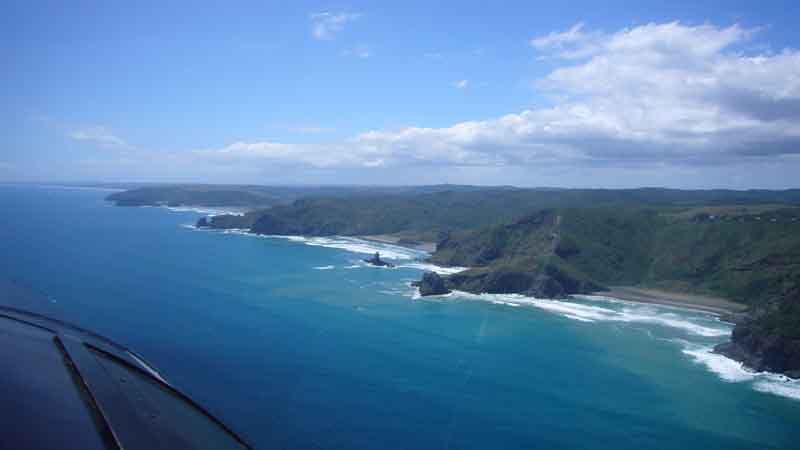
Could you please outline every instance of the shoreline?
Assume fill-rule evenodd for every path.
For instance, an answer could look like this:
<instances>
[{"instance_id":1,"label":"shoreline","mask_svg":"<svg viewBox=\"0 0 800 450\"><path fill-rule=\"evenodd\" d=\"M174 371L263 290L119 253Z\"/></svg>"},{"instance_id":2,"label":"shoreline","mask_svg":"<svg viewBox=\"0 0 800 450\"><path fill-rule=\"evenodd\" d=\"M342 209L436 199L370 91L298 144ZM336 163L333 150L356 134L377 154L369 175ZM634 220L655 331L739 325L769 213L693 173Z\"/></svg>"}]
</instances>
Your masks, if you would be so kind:
<instances>
[{"instance_id":1,"label":"shoreline","mask_svg":"<svg viewBox=\"0 0 800 450\"><path fill-rule=\"evenodd\" d=\"M644 288L632 286L609 286L607 290L594 292L588 295L600 295L636 303L651 304L696 310L720 315L741 314L747 309L747 305L731 301L723 298L682 292L673 292L651 288ZM416 251L422 251L430 254L436 251L436 244L432 242L419 242L415 244L410 244L406 242L399 243L403 238L391 235L358 235L349 237L369 242L392 245ZM245 234L258 235L247 230L236 230Z\"/></svg>"},{"instance_id":2,"label":"shoreline","mask_svg":"<svg viewBox=\"0 0 800 450\"><path fill-rule=\"evenodd\" d=\"M418 251L423 251L429 253L435 252L436 248L436 244L432 242L428 242L420 241L414 244L404 243L399 243L404 239L391 235L360 235L356 236L351 236L355 238L378 243L394 245L396 246Z\"/></svg>"},{"instance_id":3,"label":"shoreline","mask_svg":"<svg viewBox=\"0 0 800 450\"><path fill-rule=\"evenodd\" d=\"M591 295L601 295L631 302L662 305L703 311L720 315L737 314L742 313L747 309L747 305L716 297L694 294L666 291L658 289L644 288L629 286L611 286L605 291L599 291Z\"/></svg>"}]
</instances>

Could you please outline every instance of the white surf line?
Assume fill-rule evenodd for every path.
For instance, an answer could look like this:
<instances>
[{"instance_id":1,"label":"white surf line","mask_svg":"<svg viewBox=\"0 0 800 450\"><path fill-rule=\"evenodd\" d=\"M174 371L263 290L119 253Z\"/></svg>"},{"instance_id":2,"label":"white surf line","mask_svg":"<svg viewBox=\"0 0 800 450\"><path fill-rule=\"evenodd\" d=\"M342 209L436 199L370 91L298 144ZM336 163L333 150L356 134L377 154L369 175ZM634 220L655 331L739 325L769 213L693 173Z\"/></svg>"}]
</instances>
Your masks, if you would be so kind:
<instances>
[{"instance_id":1,"label":"white surf line","mask_svg":"<svg viewBox=\"0 0 800 450\"><path fill-rule=\"evenodd\" d=\"M220 208L193 206L181 206L173 207L164 205L163 208L173 212L192 212L206 215L206 217L212 217L222 215L244 216L245 212L241 210L232 210Z\"/></svg>"},{"instance_id":2,"label":"white surf line","mask_svg":"<svg viewBox=\"0 0 800 450\"><path fill-rule=\"evenodd\" d=\"M684 341L682 353L690 356L696 364L704 365L708 371L717 375L721 380L731 383L750 383L751 388L760 392L779 396L795 400L800 400L800 379L792 379L783 375L769 372L756 372L749 369L740 362L731 359L721 354L713 353L713 346L701 346Z\"/></svg>"},{"instance_id":3,"label":"white surf line","mask_svg":"<svg viewBox=\"0 0 800 450\"><path fill-rule=\"evenodd\" d=\"M398 261L396 268L409 268L424 271L432 271L442 275L449 275L469 269L465 267L443 267L417 260L431 255L427 252L394 245L343 236L319 237L309 237L293 235L264 235L253 233L246 229L223 229L203 228L198 230L216 232L223 234L237 234L270 239L280 239L307 245L338 249L362 255L371 255L379 251L383 259ZM376 267L367 265L353 264L344 268L352 269L363 267ZM188 228L199 229L192 225L182 225ZM411 262L398 262L411 260Z\"/></svg>"},{"instance_id":4,"label":"white surf line","mask_svg":"<svg viewBox=\"0 0 800 450\"><path fill-rule=\"evenodd\" d=\"M627 304L633 306L650 305L660 307L658 308L673 309L683 311L690 311L695 313L699 313L721 317L722 313L693 306L694 305L686 304L687 305L672 303L660 303L657 301L648 302L619 299L619 298L601 295L587 294L575 294L570 297L591 301Z\"/></svg>"},{"instance_id":5,"label":"white surf line","mask_svg":"<svg viewBox=\"0 0 800 450\"><path fill-rule=\"evenodd\" d=\"M597 321L656 324L683 330L692 335L707 338L715 338L730 335L730 327L709 327L692 321L691 319L707 322L703 316L714 316L712 312L698 310L690 310L698 316L692 317L681 317L675 314L659 312L663 305L651 304L642 304L614 299L609 303L634 304L637 308L626 307L619 311L608 308L577 304L567 301L545 300L513 294L473 294L455 291L447 296L486 301L501 305L529 305L555 313L567 318L583 322L593 322ZM713 345L695 343L682 339L670 339L683 345L682 353L691 358L694 363L702 365L709 371L723 381L733 383L750 383L751 388L757 391L800 401L800 379L792 379L783 375L767 372L755 372L745 367L742 363L713 352ZM420 297L417 289L415 299ZM715 318L715 323L724 324Z\"/></svg>"},{"instance_id":6,"label":"white surf line","mask_svg":"<svg viewBox=\"0 0 800 450\"><path fill-rule=\"evenodd\" d=\"M707 370L715 374L724 381L734 383L747 381L751 381L756 377L757 373L749 370L743 366L743 364L719 354L712 352L713 346L702 346L685 341L682 353L691 357L694 363L704 365Z\"/></svg>"},{"instance_id":7,"label":"white surf line","mask_svg":"<svg viewBox=\"0 0 800 450\"><path fill-rule=\"evenodd\" d=\"M624 307L619 310L593 305L587 305L568 300L559 300L541 299L515 294L475 294L459 291L453 291L453 296L457 298L493 302L498 304L507 303L529 306L555 313L567 318L583 322L614 322L654 324L682 330L690 334L705 337L721 337L730 335L730 327L718 321L709 322L701 313L695 317L683 317L673 313L660 311L658 305L650 305L644 306L637 304L633 307Z\"/></svg>"},{"instance_id":8,"label":"white surf line","mask_svg":"<svg viewBox=\"0 0 800 450\"><path fill-rule=\"evenodd\" d=\"M764 380L753 383L753 388L758 391L788 398L795 400L800 400L800 380L791 380L776 374L766 374Z\"/></svg>"},{"instance_id":9,"label":"white surf line","mask_svg":"<svg viewBox=\"0 0 800 450\"><path fill-rule=\"evenodd\" d=\"M434 272L440 275L449 275L461 272L470 269L467 267L444 267L435 265L430 263L420 262L413 262L415 263L410 263L398 265L398 267L407 268L418 269L418 270Z\"/></svg>"}]
</instances>

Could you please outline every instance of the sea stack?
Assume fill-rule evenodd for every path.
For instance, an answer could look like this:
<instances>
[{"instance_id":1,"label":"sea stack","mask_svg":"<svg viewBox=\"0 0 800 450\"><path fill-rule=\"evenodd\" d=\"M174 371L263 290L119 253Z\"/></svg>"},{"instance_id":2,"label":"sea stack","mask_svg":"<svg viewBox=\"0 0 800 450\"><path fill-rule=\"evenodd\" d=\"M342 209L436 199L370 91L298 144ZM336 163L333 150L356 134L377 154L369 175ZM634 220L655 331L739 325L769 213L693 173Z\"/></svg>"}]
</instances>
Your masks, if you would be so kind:
<instances>
[{"instance_id":1,"label":"sea stack","mask_svg":"<svg viewBox=\"0 0 800 450\"><path fill-rule=\"evenodd\" d=\"M377 252L373 255L373 257L366 259L364 259L364 261L372 265L382 267L394 267L394 265L388 262L384 261L380 258L380 254L381 253Z\"/></svg>"},{"instance_id":2,"label":"sea stack","mask_svg":"<svg viewBox=\"0 0 800 450\"><path fill-rule=\"evenodd\" d=\"M444 280L436 272L426 272L420 281L412 284L418 287L421 296L440 295L447 294L451 292L446 286Z\"/></svg>"}]
</instances>

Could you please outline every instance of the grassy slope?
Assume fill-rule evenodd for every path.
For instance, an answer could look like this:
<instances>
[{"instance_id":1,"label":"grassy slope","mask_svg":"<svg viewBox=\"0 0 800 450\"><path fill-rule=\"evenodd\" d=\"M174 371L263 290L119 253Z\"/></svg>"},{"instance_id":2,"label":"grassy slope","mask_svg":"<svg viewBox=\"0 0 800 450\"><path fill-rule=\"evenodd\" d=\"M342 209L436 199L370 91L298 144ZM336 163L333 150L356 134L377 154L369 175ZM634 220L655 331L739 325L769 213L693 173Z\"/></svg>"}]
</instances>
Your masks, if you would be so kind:
<instances>
[{"instance_id":1,"label":"grassy slope","mask_svg":"<svg viewBox=\"0 0 800 450\"><path fill-rule=\"evenodd\" d=\"M424 240L438 240L440 233L475 229L510 222L536 210L547 208L584 208L591 207L638 208L650 205L715 205L721 202L751 204L764 201L800 203L800 191L686 191L659 189L610 190L550 190L497 188L438 190L430 187L426 190L405 192L395 195L363 193L344 197L306 197L286 205L281 205L263 213L263 220L254 224L254 231L270 234L349 235L402 234Z\"/></svg>"}]
</instances>

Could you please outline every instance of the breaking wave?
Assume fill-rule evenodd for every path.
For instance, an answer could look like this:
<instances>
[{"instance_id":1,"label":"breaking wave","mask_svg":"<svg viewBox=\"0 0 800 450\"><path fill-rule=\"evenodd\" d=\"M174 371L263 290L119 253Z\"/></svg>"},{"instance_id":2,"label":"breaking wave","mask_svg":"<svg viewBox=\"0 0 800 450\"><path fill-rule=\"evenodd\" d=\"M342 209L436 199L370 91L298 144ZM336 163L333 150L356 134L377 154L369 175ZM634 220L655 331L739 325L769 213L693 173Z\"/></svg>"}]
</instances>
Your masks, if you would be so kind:
<instances>
[{"instance_id":1,"label":"breaking wave","mask_svg":"<svg viewBox=\"0 0 800 450\"><path fill-rule=\"evenodd\" d=\"M355 238L334 236L336 237L314 237L271 235L264 235L268 238L287 239L296 242L300 242L307 245L334 248L361 254L373 254L380 251L382 258L396 260L406 260L415 259L427 256L428 253L394 245L374 242Z\"/></svg>"},{"instance_id":2,"label":"breaking wave","mask_svg":"<svg viewBox=\"0 0 800 450\"><path fill-rule=\"evenodd\" d=\"M253 233L246 229L226 229L222 230L210 229L202 229L206 231L210 231L225 234L237 234L269 239L280 239L312 246L334 248L364 255L369 255L379 252L384 259L398 261L408 261L396 264L396 268L407 268L425 271L432 271L442 275L454 274L469 269L465 267L443 267L419 261L421 259L430 256L427 252L390 244L382 243L355 238L338 236L330 237L308 237L292 235L261 235ZM365 267L365 265L356 263L344 268L351 269ZM186 228L198 229L195 225L185 224Z\"/></svg>"},{"instance_id":3,"label":"breaking wave","mask_svg":"<svg viewBox=\"0 0 800 450\"><path fill-rule=\"evenodd\" d=\"M764 380L753 383L753 388L758 391L790 398L796 400L800 400L800 380L792 380L773 374L766 374Z\"/></svg>"},{"instance_id":4,"label":"breaking wave","mask_svg":"<svg viewBox=\"0 0 800 450\"><path fill-rule=\"evenodd\" d=\"M464 271L469 269L466 267L443 267L428 263L420 262L414 262L412 263L402 264L397 267L404 268L411 268L425 271L429 271L434 272L441 275L449 275L457 273Z\"/></svg>"},{"instance_id":5,"label":"breaking wave","mask_svg":"<svg viewBox=\"0 0 800 450\"><path fill-rule=\"evenodd\" d=\"M752 388L757 391L784 397L800 401L800 380L794 380L782 375L768 372L756 372L748 369L741 363L730 359L722 355L713 352L713 346L701 346L683 341L684 348L682 352L691 357L695 363L704 365L710 371L726 382L737 383L745 382L750 383Z\"/></svg>"},{"instance_id":6,"label":"breaking wave","mask_svg":"<svg viewBox=\"0 0 800 450\"><path fill-rule=\"evenodd\" d=\"M219 215L225 215L244 216L245 212L242 210L237 210L225 209L202 207L195 207L185 206L173 207L165 206L165 208L171 211L176 212L192 212L202 214L211 217Z\"/></svg>"},{"instance_id":7,"label":"breaking wave","mask_svg":"<svg viewBox=\"0 0 800 450\"><path fill-rule=\"evenodd\" d=\"M525 305L552 312L567 318L583 322L617 322L654 324L682 330L690 334L705 337L717 337L728 336L731 331L730 327L715 319L711 319L709 315L700 313L692 315L678 314L657 306L643 305L634 305L628 302L619 301L616 308L579 303L579 299L563 300L538 299L517 294L474 294L457 291L455 296L461 298L519 305Z\"/></svg>"},{"instance_id":8,"label":"breaking wave","mask_svg":"<svg viewBox=\"0 0 800 450\"><path fill-rule=\"evenodd\" d=\"M665 339L681 345L683 354L691 358L694 363L701 365L724 381L732 383L749 383L754 390L800 401L800 379L794 380L779 374L751 371L741 363L713 352L714 344L721 342L721 338L730 336L732 325L720 321L714 314L690 310L675 312L676 307L655 305L640 305L633 302L607 297L599 298L588 298L582 297L565 300L554 300L540 299L514 294L474 294L458 291L446 296L440 296L482 301L486 301L497 305L518 306L528 306L554 313L566 318L587 323L602 322L642 323L666 327L686 333L687 339ZM586 304L580 300L591 301L601 300L607 303L608 307ZM418 290L413 298L419 298Z\"/></svg>"},{"instance_id":9,"label":"breaking wave","mask_svg":"<svg viewBox=\"0 0 800 450\"><path fill-rule=\"evenodd\" d=\"M691 357L695 363L704 365L710 371L716 374L723 380L729 382L740 382L752 380L757 374L746 369L741 363L728 358L722 355L712 352L713 347L709 346L703 347L686 342L682 353Z\"/></svg>"}]
</instances>

